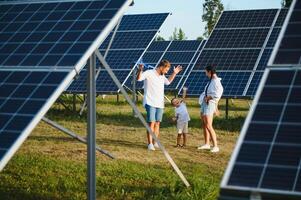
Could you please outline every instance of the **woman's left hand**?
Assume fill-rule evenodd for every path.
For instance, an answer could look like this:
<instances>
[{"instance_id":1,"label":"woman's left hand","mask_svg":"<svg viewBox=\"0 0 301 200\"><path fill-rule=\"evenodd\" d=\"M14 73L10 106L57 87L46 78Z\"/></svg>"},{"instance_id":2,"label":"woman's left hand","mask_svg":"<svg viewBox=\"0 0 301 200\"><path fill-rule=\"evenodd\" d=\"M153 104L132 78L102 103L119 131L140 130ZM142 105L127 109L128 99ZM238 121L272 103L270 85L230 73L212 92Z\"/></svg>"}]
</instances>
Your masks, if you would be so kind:
<instances>
[{"instance_id":1,"label":"woman's left hand","mask_svg":"<svg viewBox=\"0 0 301 200\"><path fill-rule=\"evenodd\" d=\"M206 98L205 96L205 102L208 104L211 99L212 99L211 96L207 96Z\"/></svg>"}]
</instances>

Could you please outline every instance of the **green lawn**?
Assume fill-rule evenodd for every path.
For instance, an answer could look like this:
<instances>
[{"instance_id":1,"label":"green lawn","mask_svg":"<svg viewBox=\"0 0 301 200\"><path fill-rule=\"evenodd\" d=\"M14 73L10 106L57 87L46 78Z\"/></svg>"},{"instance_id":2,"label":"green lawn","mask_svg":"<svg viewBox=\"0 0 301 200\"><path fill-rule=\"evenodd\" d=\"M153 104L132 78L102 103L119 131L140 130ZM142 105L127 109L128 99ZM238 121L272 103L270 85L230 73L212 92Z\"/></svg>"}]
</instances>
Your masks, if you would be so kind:
<instances>
[{"instance_id":1,"label":"green lawn","mask_svg":"<svg viewBox=\"0 0 301 200\"><path fill-rule=\"evenodd\" d=\"M203 199L209 200L218 198L219 186L224 171L231 154L249 108L248 101L244 100L238 100L230 101L229 120L224 119L225 100L221 101L220 109L222 115L216 118L213 125L216 129L221 152L216 155L206 151L199 151L195 148L202 143L202 132L200 128L199 111L197 99L188 99L188 109L192 119L190 123L190 133L188 137L188 147L184 149L175 148L176 132L175 124L171 122L174 110L170 105L166 106L161 132L161 141L192 186L187 189L168 163L161 151L148 152L146 148L146 131L137 118L132 117L132 108L122 99L118 103L115 96L109 96L104 99L98 99L97 108L97 144L112 153L116 158L115 160L110 159L101 154L97 153L97 191L98 199ZM86 146L44 123L40 122L33 132L0 174L0 199L42 199L86 199ZM55 104L46 116L80 135L85 136L86 132L86 118L65 109L60 104ZM145 113L140 101L138 109Z\"/></svg>"}]
</instances>

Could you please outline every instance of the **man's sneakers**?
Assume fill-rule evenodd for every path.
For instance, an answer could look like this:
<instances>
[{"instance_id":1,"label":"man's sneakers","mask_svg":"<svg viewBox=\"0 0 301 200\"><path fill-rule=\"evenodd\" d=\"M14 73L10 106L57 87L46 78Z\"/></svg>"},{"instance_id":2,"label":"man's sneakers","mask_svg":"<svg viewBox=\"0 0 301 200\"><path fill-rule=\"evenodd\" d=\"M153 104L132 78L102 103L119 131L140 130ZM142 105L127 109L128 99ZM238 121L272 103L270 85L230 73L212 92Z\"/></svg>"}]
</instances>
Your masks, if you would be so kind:
<instances>
[{"instance_id":1,"label":"man's sneakers","mask_svg":"<svg viewBox=\"0 0 301 200\"><path fill-rule=\"evenodd\" d=\"M210 150L210 152L215 153L219 152L219 147L216 146L211 149L210 145L209 144L206 144L202 145L196 148L199 150Z\"/></svg>"},{"instance_id":2,"label":"man's sneakers","mask_svg":"<svg viewBox=\"0 0 301 200\"><path fill-rule=\"evenodd\" d=\"M149 144L148 145L148 150L153 151L155 151L155 148L153 144L151 143Z\"/></svg>"},{"instance_id":3,"label":"man's sneakers","mask_svg":"<svg viewBox=\"0 0 301 200\"><path fill-rule=\"evenodd\" d=\"M155 148L159 148L159 146L157 142L155 142L154 145Z\"/></svg>"},{"instance_id":4,"label":"man's sneakers","mask_svg":"<svg viewBox=\"0 0 301 200\"><path fill-rule=\"evenodd\" d=\"M199 150L210 150L210 145L208 144L203 144L205 145L201 145L196 148Z\"/></svg>"}]
</instances>

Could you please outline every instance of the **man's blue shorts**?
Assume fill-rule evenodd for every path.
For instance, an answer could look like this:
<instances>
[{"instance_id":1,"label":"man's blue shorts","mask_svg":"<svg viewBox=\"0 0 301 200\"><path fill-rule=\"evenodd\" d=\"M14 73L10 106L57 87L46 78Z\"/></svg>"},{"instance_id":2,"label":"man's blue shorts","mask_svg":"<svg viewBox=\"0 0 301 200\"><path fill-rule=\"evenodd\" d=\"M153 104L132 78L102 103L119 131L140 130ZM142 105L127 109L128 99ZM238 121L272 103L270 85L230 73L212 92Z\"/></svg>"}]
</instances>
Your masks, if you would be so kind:
<instances>
[{"instance_id":1,"label":"man's blue shorts","mask_svg":"<svg viewBox=\"0 0 301 200\"><path fill-rule=\"evenodd\" d=\"M145 107L147 114L147 122L161 122L162 120L163 113L163 109L161 108L152 107L152 106L146 104Z\"/></svg>"}]
</instances>

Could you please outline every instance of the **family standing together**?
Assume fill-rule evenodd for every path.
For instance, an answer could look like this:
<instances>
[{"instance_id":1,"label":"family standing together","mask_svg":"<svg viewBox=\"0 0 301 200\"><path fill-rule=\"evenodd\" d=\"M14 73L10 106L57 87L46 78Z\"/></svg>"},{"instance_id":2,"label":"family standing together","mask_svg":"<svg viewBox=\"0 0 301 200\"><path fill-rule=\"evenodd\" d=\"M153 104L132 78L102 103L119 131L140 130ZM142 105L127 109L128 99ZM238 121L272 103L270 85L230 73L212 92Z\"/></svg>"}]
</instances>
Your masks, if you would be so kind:
<instances>
[{"instance_id":1,"label":"family standing together","mask_svg":"<svg viewBox=\"0 0 301 200\"><path fill-rule=\"evenodd\" d=\"M164 86L171 84L177 74L182 70L182 66L177 66L173 68L173 73L167 78L165 76L171 67L170 61L162 60L155 69L148 70L143 72L143 65L140 65L137 76L137 81L144 81L144 93L143 106L146 108L147 120L151 129L157 137L159 137L160 131L160 124L162 120L164 105ZM205 66L205 73L208 78L208 82L199 98L200 110L200 117L203 125L204 143L197 148L203 150L209 150L215 153L220 151L217 143L217 139L215 131L212 125L214 114L218 112L218 104L223 92L223 87L221 83L221 79L217 76L215 66L211 65ZM186 145L188 129L188 123L190 119L185 100L187 88L183 87L183 95L182 99L175 98L171 100L171 104L175 107L175 117L172 119L177 122L177 147L185 147ZM155 150L158 146L152 137L151 134L147 132L148 150ZM210 141L212 141L212 146L211 148ZM181 139L183 140L181 144Z\"/></svg>"}]
</instances>

